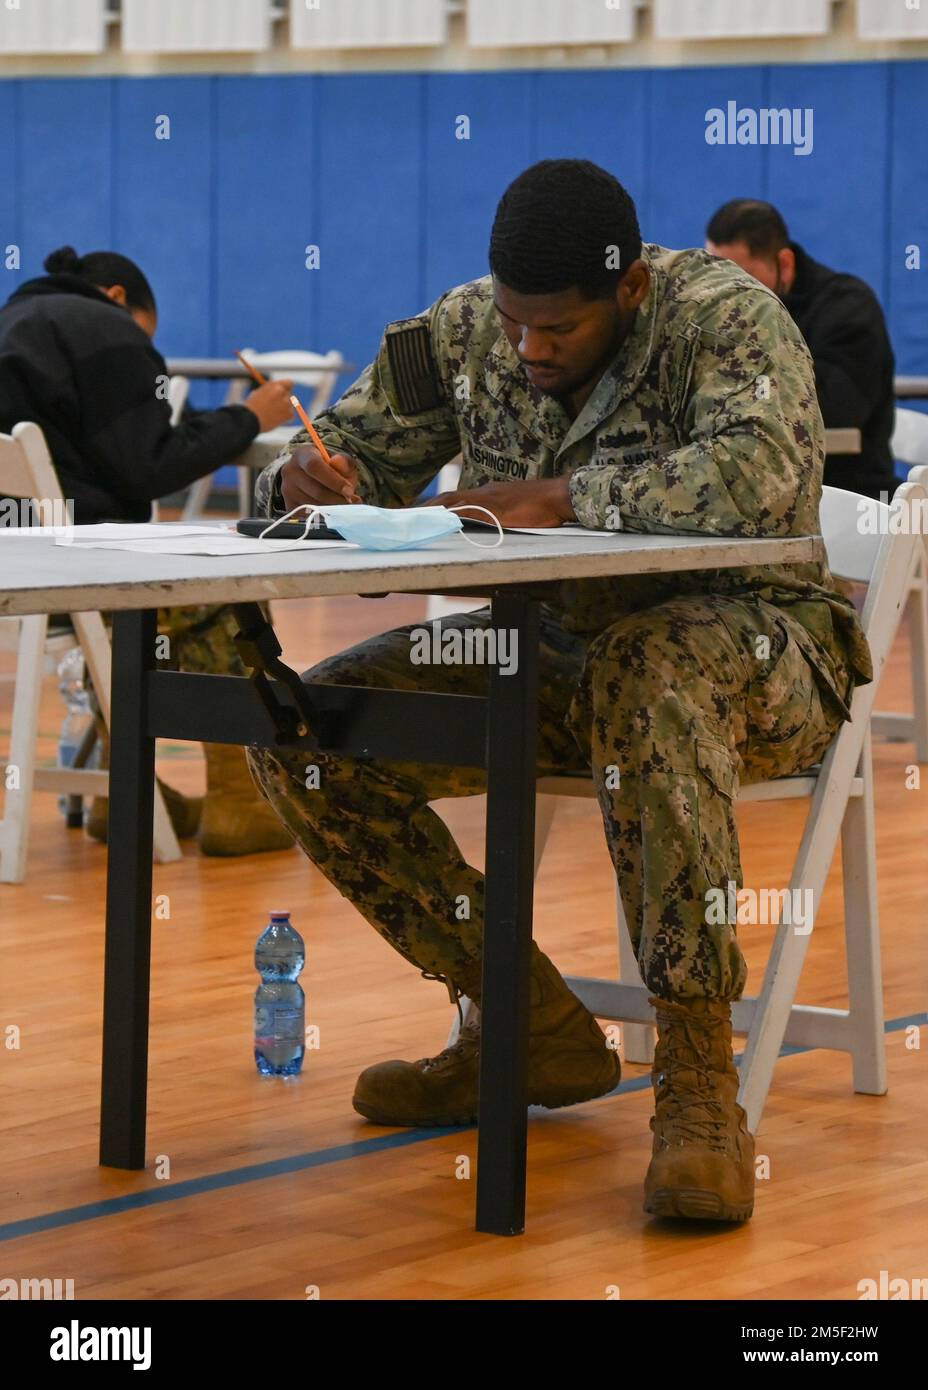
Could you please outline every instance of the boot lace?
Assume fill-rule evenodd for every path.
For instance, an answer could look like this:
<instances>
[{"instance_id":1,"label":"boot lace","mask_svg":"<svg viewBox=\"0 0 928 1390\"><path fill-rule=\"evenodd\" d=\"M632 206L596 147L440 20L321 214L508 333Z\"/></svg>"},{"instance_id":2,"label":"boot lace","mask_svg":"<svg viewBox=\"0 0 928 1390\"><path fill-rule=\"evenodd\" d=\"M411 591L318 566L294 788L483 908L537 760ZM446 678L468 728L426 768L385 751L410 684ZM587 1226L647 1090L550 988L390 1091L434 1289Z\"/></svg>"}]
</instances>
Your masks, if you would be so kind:
<instances>
[{"instance_id":1,"label":"boot lace","mask_svg":"<svg viewBox=\"0 0 928 1390\"><path fill-rule=\"evenodd\" d=\"M479 1048L479 1024L475 1019L464 1025L456 1041L436 1056L431 1058L420 1059L418 1064L425 1072L440 1069L457 1060L467 1060Z\"/></svg>"},{"instance_id":2,"label":"boot lace","mask_svg":"<svg viewBox=\"0 0 928 1390\"><path fill-rule=\"evenodd\" d=\"M459 1023L459 1035L456 1041L434 1057L421 1059L417 1064L424 1070L436 1070L457 1059L465 1059L479 1043L479 1019L473 1019L465 1023L460 1001L464 992L449 976L424 970L420 970L421 978L443 982L448 990L451 1001L457 1008Z\"/></svg>"},{"instance_id":3,"label":"boot lace","mask_svg":"<svg viewBox=\"0 0 928 1390\"><path fill-rule=\"evenodd\" d=\"M422 979L438 981L444 984L448 991L450 999L457 1009L460 1028L464 1028L464 1018L459 999L464 995L463 989L459 986L448 976L438 973L434 973L427 970L420 970Z\"/></svg>"},{"instance_id":4,"label":"boot lace","mask_svg":"<svg viewBox=\"0 0 928 1390\"><path fill-rule=\"evenodd\" d=\"M721 1102L715 1093L713 1068L709 1064L707 1056L710 1050L709 1027L718 1026L718 1020L701 1020L699 1026L694 1026L689 1019L674 1019L661 1048L657 1100L663 1112L661 1116L662 1126L671 1132L678 1143L699 1143L718 1151L726 1151L725 1124ZM670 1143L670 1135L664 1135L664 1143ZM655 1119L651 1120L651 1128L655 1128Z\"/></svg>"}]
</instances>

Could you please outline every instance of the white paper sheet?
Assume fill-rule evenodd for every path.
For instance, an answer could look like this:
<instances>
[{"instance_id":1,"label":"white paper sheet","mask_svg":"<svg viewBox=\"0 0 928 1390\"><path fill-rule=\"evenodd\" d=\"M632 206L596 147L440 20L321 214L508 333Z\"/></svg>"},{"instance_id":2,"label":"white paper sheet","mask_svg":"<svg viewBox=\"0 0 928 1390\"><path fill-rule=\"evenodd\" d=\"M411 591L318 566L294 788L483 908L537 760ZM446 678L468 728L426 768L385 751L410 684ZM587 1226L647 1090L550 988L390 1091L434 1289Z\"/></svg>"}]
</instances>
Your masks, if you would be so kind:
<instances>
[{"instance_id":1,"label":"white paper sheet","mask_svg":"<svg viewBox=\"0 0 928 1390\"><path fill-rule=\"evenodd\" d=\"M337 540L325 540L310 542L284 541L261 541L253 538L230 536L216 538L194 537L153 541L101 541L81 544L74 548L81 550L120 550L151 555L156 554L194 556L212 556L257 555L289 550L303 549L307 550L338 547L343 548L358 548ZM67 545L67 541L58 538L56 545Z\"/></svg>"},{"instance_id":2,"label":"white paper sheet","mask_svg":"<svg viewBox=\"0 0 928 1390\"><path fill-rule=\"evenodd\" d=\"M308 547L312 548L359 547L346 541L327 539L300 540L247 537L238 533L227 523L208 525L187 525L180 523L100 523L70 527L1 528L0 535L29 536L40 539L54 539L55 544L80 549L111 549L150 554L216 556L258 554ZM589 530L578 523L567 523L559 527L504 527L505 532L557 539L565 534L612 539L619 533L609 530ZM477 522L480 527L498 536L497 527L492 523ZM473 540L471 544L480 545L485 543Z\"/></svg>"},{"instance_id":3,"label":"white paper sheet","mask_svg":"<svg viewBox=\"0 0 928 1390\"><path fill-rule=\"evenodd\" d=\"M54 531L55 544L80 549L113 549L148 554L220 556L270 553L305 546L312 548L346 547L347 542L335 540L296 541L285 539L261 539L241 535L226 523L215 525L186 525L178 523L146 523L138 524L101 523ZM38 534L42 535L42 528L36 528Z\"/></svg>"}]
</instances>

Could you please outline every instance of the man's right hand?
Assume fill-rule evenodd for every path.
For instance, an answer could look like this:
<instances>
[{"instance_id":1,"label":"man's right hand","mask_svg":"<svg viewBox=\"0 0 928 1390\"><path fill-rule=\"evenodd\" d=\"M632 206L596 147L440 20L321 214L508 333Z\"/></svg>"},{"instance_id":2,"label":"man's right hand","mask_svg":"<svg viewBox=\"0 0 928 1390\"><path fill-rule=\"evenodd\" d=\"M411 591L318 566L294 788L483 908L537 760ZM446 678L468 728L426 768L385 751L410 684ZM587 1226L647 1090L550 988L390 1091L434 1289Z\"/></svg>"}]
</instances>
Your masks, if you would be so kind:
<instances>
[{"instance_id":1,"label":"man's right hand","mask_svg":"<svg viewBox=\"0 0 928 1390\"><path fill-rule=\"evenodd\" d=\"M269 381L251 392L241 403L258 417L261 433L283 425L292 419L294 414L290 399L293 388L293 381Z\"/></svg>"},{"instance_id":2,"label":"man's right hand","mask_svg":"<svg viewBox=\"0 0 928 1390\"><path fill-rule=\"evenodd\" d=\"M343 454L330 454L331 464L327 464L315 445L298 445L280 471L280 491L288 510L302 504L340 504L361 500L357 490L358 469L354 460Z\"/></svg>"}]
</instances>

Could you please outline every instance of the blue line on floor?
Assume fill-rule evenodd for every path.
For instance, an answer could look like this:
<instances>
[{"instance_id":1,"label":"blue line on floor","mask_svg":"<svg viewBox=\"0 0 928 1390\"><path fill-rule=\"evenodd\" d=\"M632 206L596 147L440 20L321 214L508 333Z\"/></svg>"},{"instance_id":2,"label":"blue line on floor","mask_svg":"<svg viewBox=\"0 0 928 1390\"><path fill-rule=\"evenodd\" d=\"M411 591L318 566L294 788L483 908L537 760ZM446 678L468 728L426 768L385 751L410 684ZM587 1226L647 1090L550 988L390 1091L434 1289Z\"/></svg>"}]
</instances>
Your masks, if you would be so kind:
<instances>
[{"instance_id":1,"label":"blue line on floor","mask_svg":"<svg viewBox=\"0 0 928 1390\"><path fill-rule=\"evenodd\" d=\"M147 1207L191 1196L326 1165L384 1150L394 1149L456 1132L452 1127L408 1130L231 1170L174 1183L165 1183L153 1188L0 1225L0 1242L59 1227L77 1224L103 1216Z\"/></svg>"},{"instance_id":2,"label":"blue line on floor","mask_svg":"<svg viewBox=\"0 0 928 1390\"><path fill-rule=\"evenodd\" d=\"M113 1215L335 1163L375 1153L397 1149L457 1133L472 1126L411 1129L235 1169L156 1187L0 1225L0 1242L81 1223L109 1215ZM621 1083L603 1099L647 1089L651 1084L650 1074L646 1073ZM885 1022L884 1032L898 1032L908 1027L928 1024L928 1014L917 1014ZM781 1058L818 1049L785 1045L780 1052Z\"/></svg>"}]
</instances>

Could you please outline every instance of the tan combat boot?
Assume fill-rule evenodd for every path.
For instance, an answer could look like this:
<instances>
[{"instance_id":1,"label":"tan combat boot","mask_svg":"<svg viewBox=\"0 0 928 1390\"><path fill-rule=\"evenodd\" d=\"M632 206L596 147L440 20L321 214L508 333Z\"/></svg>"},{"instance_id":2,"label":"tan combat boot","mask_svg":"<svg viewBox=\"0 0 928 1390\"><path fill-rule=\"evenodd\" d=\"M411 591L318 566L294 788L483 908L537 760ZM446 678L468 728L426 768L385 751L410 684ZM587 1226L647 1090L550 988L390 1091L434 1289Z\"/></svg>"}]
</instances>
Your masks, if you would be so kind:
<instances>
[{"instance_id":1,"label":"tan combat boot","mask_svg":"<svg viewBox=\"0 0 928 1390\"><path fill-rule=\"evenodd\" d=\"M654 1135L652 1159L645 1180L645 1210L655 1216L739 1222L751 1217L754 1197L754 1140L747 1128L745 1110L737 1103L738 1077L732 1055L730 1003L699 998L677 1003L651 998L657 1014L658 1036L652 1073L656 1104L651 1126Z\"/></svg>"},{"instance_id":2,"label":"tan combat boot","mask_svg":"<svg viewBox=\"0 0 928 1390\"><path fill-rule=\"evenodd\" d=\"M157 778L157 784L161 792L174 831L178 839L190 838L196 834L199 827L203 803L203 797L187 797ZM108 832L108 797L93 797L85 823L86 832L92 839L107 844ZM100 769L108 769L110 765L110 744L108 731L98 718L97 732L100 749Z\"/></svg>"},{"instance_id":3,"label":"tan combat boot","mask_svg":"<svg viewBox=\"0 0 928 1390\"><path fill-rule=\"evenodd\" d=\"M236 745L203 744L207 767L207 792L200 825L199 840L201 852L209 856L236 856L287 849L293 846L293 837L255 786L247 763L244 749Z\"/></svg>"},{"instance_id":4,"label":"tan combat boot","mask_svg":"<svg viewBox=\"0 0 928 1390\"><path fill-rule=\"evenodd\" d=\"M533 943L531 971L528 1103L552 1109L588 1100L610 1092L619 1083L620 1067L617 1053L610 1048L597 1022L566 985L553 964ZM369 1067L359 1076L353 1100L355 1110L378 1124L424 1127L475 1123L477 1116L480 1028L478 1017L464 1025L458 1040L435 1057L412 1062L390 1061ZM479 985L475 980L461 985L470 998L479 999Z\"/></svg>"}]
</instances>

